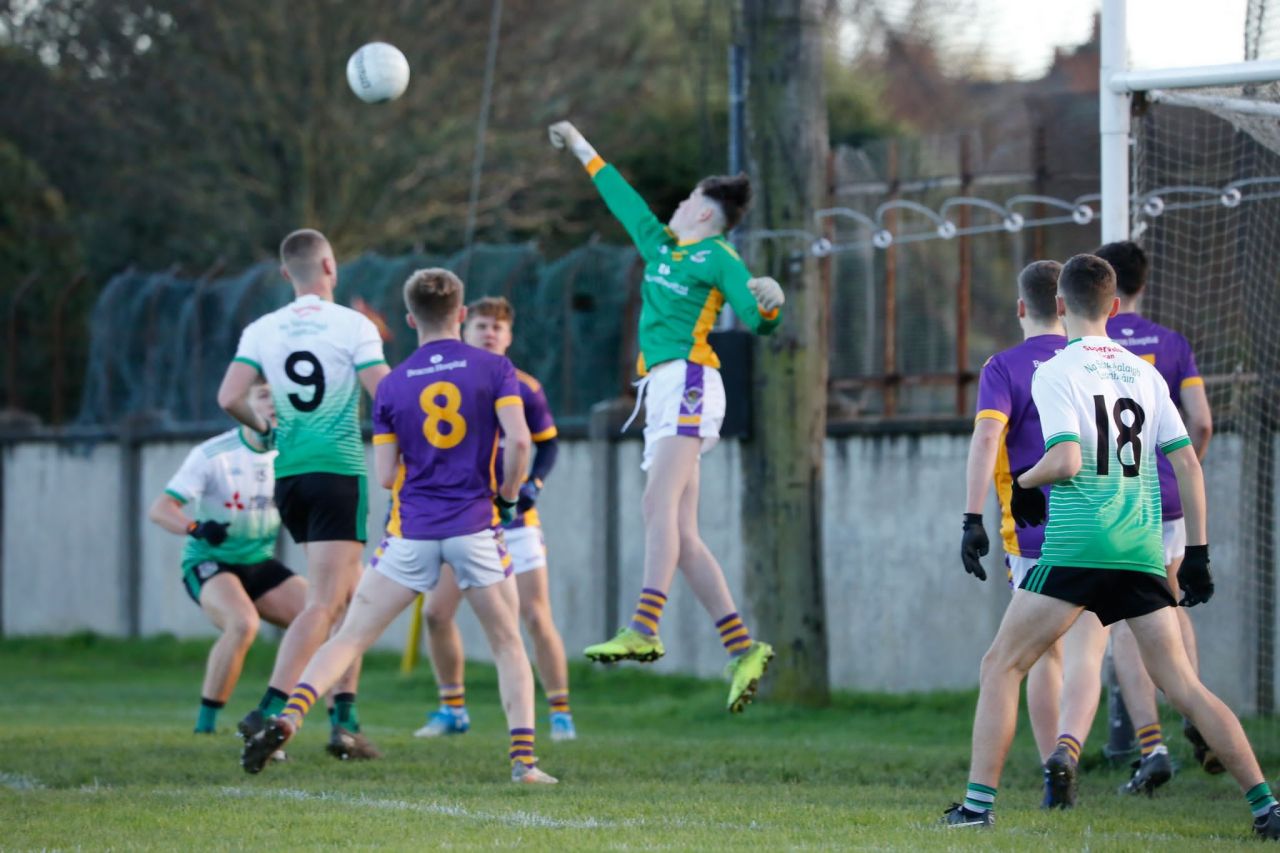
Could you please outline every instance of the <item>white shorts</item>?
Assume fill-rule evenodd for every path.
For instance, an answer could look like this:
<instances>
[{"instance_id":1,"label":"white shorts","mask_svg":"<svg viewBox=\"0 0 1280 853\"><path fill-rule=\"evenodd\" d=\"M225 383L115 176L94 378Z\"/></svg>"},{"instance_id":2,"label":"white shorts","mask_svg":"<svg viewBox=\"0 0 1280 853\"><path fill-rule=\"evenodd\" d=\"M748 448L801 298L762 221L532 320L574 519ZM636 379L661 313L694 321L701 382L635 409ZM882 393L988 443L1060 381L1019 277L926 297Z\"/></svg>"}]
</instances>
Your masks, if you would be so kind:
<instances>
[{"instance_id":1,"label":"white shorts","mask_svg":"<svg viewBox=\"0 0 1280 853\"><path fill-rule=\"evenodd\" d=\"M702 437L702 453L708 452L718 442L726 405L724 386L719 371L714 368L682 360L664 362L651 371L642 383L642 394L646 411L644 434L645 445L641 469L647 471L652 462L658 440L671 436Z\"/></svg>"},{"instance_id":2,"label":"white shorts","mask_svg":"<svg viewBox=\"0 0 1280 853\"><path fill-rule=\"evenodd\" d=\"M1037 565L1039 559L1006 554L1005 561L1008 572L1008 578L1012 589L1018 589L1028 572Z\"/></svg>"},{"instance_id":3,"label":"white shorts","mask_svg":"<svg viewBox=\"0 0 1280 853\"><path fill-rule=\"evenodd\" d=\"M1177 519L1163 522L1162 527L1164 554L1164 560L1166 566L1185 555L1186 541L1185 519Z\"/></svg>"},{"instance_id":4,"label":"white shorts","mask_svg":"<svg viewBox=\"0 0 1280 853\"><path fill-rule=\"evenodd\" d=\"M414 540L392 537L383 540L370 563L370 567L406 588L425 593L434 589L439 580L442 561L452 566L459 587L463 589L487 587L499 582L511 574L511 559L505 548L502 531L494 529L442 540Z\"/></svg>"},{"instance_id":5,"label":"white shorts","mask_svg":"<svg viewBox=\"0 0 1280 853\"><path fill-rule=\"evenodd\" d=\"M547 551L542 528L536 524L522 527L504 530L505 545L511 558L513 572L517 575L544 568L547 564Z\"/></svg>"}]
</instances>

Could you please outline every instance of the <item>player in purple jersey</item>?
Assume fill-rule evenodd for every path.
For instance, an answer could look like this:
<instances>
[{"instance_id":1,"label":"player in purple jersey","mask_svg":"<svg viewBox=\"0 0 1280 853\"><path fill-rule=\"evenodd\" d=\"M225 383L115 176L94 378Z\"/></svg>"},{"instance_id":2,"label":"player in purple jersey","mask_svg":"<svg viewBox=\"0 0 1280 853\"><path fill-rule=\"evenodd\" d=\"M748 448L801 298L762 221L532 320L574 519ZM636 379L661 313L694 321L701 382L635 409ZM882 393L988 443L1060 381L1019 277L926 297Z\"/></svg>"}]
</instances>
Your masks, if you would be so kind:
<instances>
[{"instance_id":1,"label":"player in purple jersey","mask_svg":"<svg viewBox=\"0 0 1280 853\"><path fill-rule=\"evenodd\" d=\"M1116 272L1121 311L1108 321L1107 330L1112 339L1153 365L1167 383L1172 401L1181 411L1195 451L1202 461L1212 434L1212 417L1203 381L1187 338L1138 314L1139 304L1147 282L1148 260L1142 248L1129 240L1101 246L1095 253L1109 262ZM1156 688L1141 660L1132 632L1122 624L1115 627L1112 649L1115 674L1141 750L1132 779L1121 789L1123 793L1148 793L1172 777L1172 766L1164 742L1158 714ZM1185 553L1186 533L1182 506L1172 466L1162 454L1158 460L1166 570L1173 593L1178 595L1177 574ZM1197 759L1209 773L1221 773L1225 769L1193 725L1184 719L1184 732L1194 746ZM1193 624L1187 611L1178 611L1187 655L1198 672L1198 654Z\"/></svg>"},{"instance_id":2,"label":"player in purple jersey","mask_svg":"<svg viewBox=\"0 0 1280 853\"><path fill-rule=\"evenodd\" d=\"M531 470L522 484L516 518L504 527L505 543L511 557L519 595L521 618L533 644L538 672L550 707L550 727L552 740L574 740L576 732L570 710L568 672L563 642L552 617L548 588L547 555L536 502L557 456L557 429L543 388L533 376L518 370L519 391L536 452ZM414 735L424 737L466 733L470 724L465 702L463 642L454 619L462 596L451 568L445 568L424 609L431 657L441 704ZM470 304L463 332L465 342L502 357L512 344L513 308L504 297L485 297ZM499 460L506 458L500 448Z\"/></svg>"},{"instance_id":3,"label":"player in purple jersey","mask_svg":"<svg viewBox=\"0 0 1280 853\"><path fill-rule=\"evenodd\" d=\"M1057 314L1056 295L1060 263L1039 260L1025 267L1018 276L1017 316L1024 335L1023 343L990 357L981 371L975 425L967 465L967 497L961 552L966 571L985 581L986 575L979 558L987 554L990 545L981 514L993 478L1001 511L1000 529L1011 585L1016 590L1040 556L1045 527L1015 521L1013 493L1017 475L1032 467L1044 453L1040 419L1031 396L1031 379L1036 369L1066 347L1067 340ZM1094 614L1087 612L1034 664L1027 677L1027 705L1045 776L1044 807L1071 807L1076 803L1075 772L1082 744L1092 725L1100 694L1100 664L1106 649L1107 633Z\"/></svg>"},{"instance_id":4,"label":"player in purple jersey","mask_svg":"<svg viewBox=\"0 0 1280 853\"><path fill-rule=\"evenodd\" d=\"M381 484L392 489L392 505L385 538L360 582L342 628L311 658L283 713L247 742L242 761L247 772L259 773L269 756L295 733L318 696L381 635L395 617L438 582L442 563L447 561L485 631L498 669L499 687L510 730L511 780L522 783L556 783L538 767L534 752L533 678L519 630L517 593L495 512L504 523L514 518L522 475L527 468L532 445L514 368L507 359L461 343L460 329L466 315L462 281L445 269L415 271L404 286L409 325L417 330L419 348L380 383L373 410L376 473ZM501 430L506 442L502 487L498 486L494 465Z\"/></svg>"}]
</instances>

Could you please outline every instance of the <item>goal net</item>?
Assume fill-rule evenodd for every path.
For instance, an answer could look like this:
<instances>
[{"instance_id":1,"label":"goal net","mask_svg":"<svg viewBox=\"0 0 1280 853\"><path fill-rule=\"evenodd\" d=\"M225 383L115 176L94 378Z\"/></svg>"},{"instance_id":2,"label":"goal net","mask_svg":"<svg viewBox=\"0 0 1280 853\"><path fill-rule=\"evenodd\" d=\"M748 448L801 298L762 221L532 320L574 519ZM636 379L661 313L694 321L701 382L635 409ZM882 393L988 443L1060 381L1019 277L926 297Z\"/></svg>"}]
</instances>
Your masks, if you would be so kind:
<instances>
[{"instance_id":1,"label":"goal net","mask_svg":"<svg viewBox=\"0 0 1280 853\"><path fill-rule=\"evenodd\" d=\"M1192 344L1213 412L1216 431L1205 459L1213 564L1217 585L1215 601L1194 611L1204 680L1241 714L1255 717L1251 731L1265 755L1280 752L1280 728L1272 720L1278 698L1276 517L1280 422L1280 85L1273 83L1147 93L1138 99L1132 172L1133 235L1146 249L1152 266L1142 312L1185 335ZM1280 56L1280 19L1280 3L1250 3L1249 59Z\"/></svg>"}]
</instances>

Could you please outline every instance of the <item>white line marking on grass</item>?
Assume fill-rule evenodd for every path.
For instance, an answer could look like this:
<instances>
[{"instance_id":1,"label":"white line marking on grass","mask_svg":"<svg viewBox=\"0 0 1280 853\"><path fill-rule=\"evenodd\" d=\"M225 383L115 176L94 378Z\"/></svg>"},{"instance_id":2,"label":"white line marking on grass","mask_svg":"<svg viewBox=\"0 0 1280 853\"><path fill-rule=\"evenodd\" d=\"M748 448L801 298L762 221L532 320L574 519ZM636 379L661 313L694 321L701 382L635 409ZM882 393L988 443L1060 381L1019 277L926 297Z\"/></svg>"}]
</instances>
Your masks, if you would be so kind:
<instances>
[{"instance_id":1,"label":"white line marking on grass","mask_svg":"<svg viewBox=\"0 0 1280 853\"><path fill-rule=\"evenodd\" d=\"M495 822L518 828L575 829L604 829L659 826L671 828L736 829L760 830L764 826L753 820L748 826L720 823L706 823L675 818L666 818L655 821L636 818L615 821L591 818L563 819L527 811L493 812L471 810L459 804L433 800L413 801L398 799L374 798L361 794L357 795L289 789L250 789L223 785L219 790L224 796L239 798L268 798L337 804L361 808L438 815L482 822Z\"/></svg>"},{"instance_id":2,"label":"white line marking on grass","mask_svg":"<svg viewBox=\"0 0 1280 853\"><path fill-rule=\"evenodd\" d=\"M46 787L41 781L33 777L5 771L0 771L0 787L6 788L19 791L36 790L40 790Z\"/></svg>"}]
</instances>

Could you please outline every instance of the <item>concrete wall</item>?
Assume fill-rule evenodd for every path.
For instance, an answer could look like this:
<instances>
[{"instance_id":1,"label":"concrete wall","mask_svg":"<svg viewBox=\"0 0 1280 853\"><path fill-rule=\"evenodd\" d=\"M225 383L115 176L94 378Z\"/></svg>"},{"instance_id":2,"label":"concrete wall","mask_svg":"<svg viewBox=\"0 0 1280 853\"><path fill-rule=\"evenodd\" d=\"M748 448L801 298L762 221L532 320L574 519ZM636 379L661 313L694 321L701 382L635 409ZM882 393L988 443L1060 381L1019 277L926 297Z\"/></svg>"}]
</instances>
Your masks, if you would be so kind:
<instances>
[{"instance_id":1,"label":"concrete wall","mask_svg":"<svg viewBox=\"0 0 1280 853\"><path fill-rule=\"evenodd\" d=\"M846 689L904 691L970 687L1009 597L998 542L986 562L991 580L980 584L962 571L957 555L968 437L936 435L830 438L826 444L824 555L833 684ZM3 630L5 634L56 634L88 629L115 636L131 631L130 577L138 576L137 631L207 637L213 631L182 589L179 566L181 540L148 523L142 515L187 453L192 442L155 442L142 445L136 454L137 515L127 521L130 454L110 443L78 448L40 441L5 446L3 458ZM550 557L552 606L571 655L609 634L628 619L641 585L643 556L641 445L633 440L603 447L586 441L566 441L541 503ZM1207 472L1217 598L1196 612L1206 681L1234 706L1248 712L1255 665L1254 565L1242 547L1242 446L1234 435L1216 438ZM740 444L728 440L702 460L701 529L749 623L754 626L742 594ZM711 622L679 575L662 624L668 655L655 669L712 676L720 673L725 659ZM465 606L460 621L469 658L489 659L483 634ZM388 506L384 490L371 489L369 530L380 530ZM617 454L616 496L602 484L602 453ZM601 545L608 511L616 514L618 547L614 558ZM379 647L400 650L406 634L407 614L391 627ZM283 536L282 558L299 572L306 567L302 552ZM613 572L617 572L612 621L606 602ZM994 532L994 499L986 510ZM137 554L124 554L132 535Z\"/></svg>"}]
</instances>

